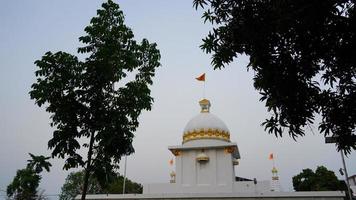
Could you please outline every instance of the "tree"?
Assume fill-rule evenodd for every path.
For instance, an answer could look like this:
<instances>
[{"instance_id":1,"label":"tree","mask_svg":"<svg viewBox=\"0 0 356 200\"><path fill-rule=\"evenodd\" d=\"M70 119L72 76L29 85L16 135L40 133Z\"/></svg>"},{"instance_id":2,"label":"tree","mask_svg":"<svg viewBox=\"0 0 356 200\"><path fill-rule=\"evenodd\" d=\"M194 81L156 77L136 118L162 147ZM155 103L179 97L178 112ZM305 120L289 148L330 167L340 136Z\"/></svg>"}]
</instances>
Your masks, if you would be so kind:
<instances>
[{"instance_id":1,"label":"tree","mask_svg":"<svg viewBox=\"0 0 356 200\"><path fill-rule=\"evenodd\" d=\"M354 1L348 0L338 1L306 0L302 1L284 0L273 1L269 0L193 0L193 6L204 8L203 19L214 24L213 30L204 38L201 47L206 53L212 53L212 64L215 69L222 69L236 57L242 54L248 55L250 60L247 68L255 71L254 86L262 96L260 100L265 102L267 109L273 115L262 123L267 131L281 137L286 130L293 139L305 135L305 128L315 122L315 115L321 115L321 122L317 125L321 133L337 137L338 149L343 149L346 153L356 149L356 137L355 133L356 121L356 53L356 13Z\"/></svg>"},{"instance_id":2,"label":"tree","mask_svg":"<svg viewBox=\"0 0 356 200\"><path fill-rule=\"evenodd\" d=\"M110 183L106 189L107 192L113 194L122 194L123 190L123 186L124 178L123 176L116 176L116 178ZM140 184L130 180L131 179L126 178L125 183L125 193L135 194L139 194L143 192L143 186Z\"/></svg>"},{"instance_id":3,"label":"tree","mask_svg":"<svg viewBox=\"0 0 356 200\"><path fill-rule=\"evenodd\" d=\"M8 185L7 190L7 196L12 199L19 200L25 200L44 199L42 194L37 191L41 178L40 174L44 169L49 172L51 164L47 161L49 157L40 156L36 156L30 153L32 159L28 161L28 166L24 169L18 170L12 182Z\"/></svg>"},{"instance_id":4,"label":"tree","mask_svg":"<svg viewBox=\"0 0 356 200\"><path fill-rule=\"evenodd\" d=\"M19 200L32 200L36 199L37 189L38 188L41 177L33 170L29 168L25 168L17 171L16 175L11 183L8 185L7 190L7 196L14 199Z\"/></svg>"},{"instance_id":5,"label":"tree","mask_svg":"<svg viewBox=\"0 0 356 200\"><path fill-rule=\"evenodd\" d=\"M90 177L88 187L88 193L95 194L111 193L112 194L121 194L123 191L123 177L116 174L110 178L108 183L105 185L100 184L98 180L94 177ZM71 200L77 195L82 193L83 183L84 171L80 171L76 172L73 172L68 175L61 189L60 200ZM142 193L142 185L134 182L126 178L125 189L125 193Z\"/></svg>"},{"instance_id":6,"label":"tree","mask_svg":"<svg viewBox=\"0 0 356 200\"><path fill-rule=\"evenodd\" d=\"M48 172L50 171L51 163L47 161L48 159L49 161L50 157L46 157L42 155L38 156L32 155L34 154L29 153L29 154L31 158L30 160L27 160L28 162L27 168L33 169L36 173L41 173L43 170L44 169Z\"/></svg>"},{"instance_id":7,"label":"tree","mask_svg":"<svg viewBox=\"0 0 356 200\"><path fill-rule=\"evenodd\" d=\"M312 170L308 168L303 170L300 174L297 175L292 178L293 182L293 186L296 191L334 191L338 190L345 191L347 190L347 187L344 181L339 181L334 172L327 169L326 167L322 166L318 166L315 172Z\"/></svg>"},{"instance_id":8,"label":"tree","mask_svg":"<svg viewBox=\"0 0 356 200\"><path fill-rule=\"evenodd\" d=\"M134 133L139 124L138 117L143 110L150 110L153 100L150 94L149 86L155 73L155 69L160 66L160 55L155 43L151 44L144 38L141 43L135 42L132 30L124 24L124 16L118 5L109 0L97 12L97 16L92 18L89 25L84 29L87 35L78 38L85 46L78 48L78 53L89 56L82 61L75 56L61 51L56 53L48 52L41 59L34 63L39 67L35 74L38 80L32 85L31 98L35 100L38 106L46 106L46 111L51 113L51 126L54 127L53 138L49 140L48 146L52 151L52 157L65 158L64 169L85 167L82 198L85 199L90 174L100 179L103 174L111 173L118 165L122 155L126 155L135 152L131 145ZM87 155L84 159L78 151L84 147L87 151Z\"/></svg>"},{"instance_id":9,"label":"tree","mask_svg":"<svg viewBox=\"0 0 356 200\"><path fill-rule=\"evenodd\" d=\"M85 172L83 171L80 171L76 172L72 172L66 177L65 182L62 187L61 189L61 193L59 199L62 200L71 200L79 194L82 194L83 188L83 181ZM100 186L94 177L90 177L88 183L88 188L87 193L94 194L102 193L101 190Z\"/></svg>"}]
</instances>

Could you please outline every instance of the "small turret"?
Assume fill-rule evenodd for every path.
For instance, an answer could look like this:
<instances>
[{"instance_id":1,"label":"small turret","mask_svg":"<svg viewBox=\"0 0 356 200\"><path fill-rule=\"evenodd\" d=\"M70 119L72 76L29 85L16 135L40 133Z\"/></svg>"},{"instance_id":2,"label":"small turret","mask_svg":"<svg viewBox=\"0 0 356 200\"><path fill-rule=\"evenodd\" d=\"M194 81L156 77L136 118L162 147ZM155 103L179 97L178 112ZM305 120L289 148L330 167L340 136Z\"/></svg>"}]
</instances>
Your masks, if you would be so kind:
<instances>
[{"instance_id":1,"label":"small turret","mask_svg":"<svg viewBox=\"0 0 356 200\"><path fill-rule=\"evenodd\" d=\"M276 167L274 166L271 171L272 173L271 191L275 191L277 192L281 191L281 187L279 182L278 171Z\"/></svg>"}]
</instances>

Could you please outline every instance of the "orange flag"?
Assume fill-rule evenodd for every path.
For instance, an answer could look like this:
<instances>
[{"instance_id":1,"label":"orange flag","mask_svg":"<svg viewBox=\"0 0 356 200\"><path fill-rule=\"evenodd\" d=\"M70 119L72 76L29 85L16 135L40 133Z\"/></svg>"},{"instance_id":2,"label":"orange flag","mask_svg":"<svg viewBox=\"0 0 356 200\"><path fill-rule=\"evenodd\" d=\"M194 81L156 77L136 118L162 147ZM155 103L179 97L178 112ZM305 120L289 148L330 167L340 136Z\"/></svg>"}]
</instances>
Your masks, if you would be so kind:
<instances>
[{"instance_id":1,"label":"orange flag","mask_svg":"<svg viewBox=\"0 0 356 200\"><path fill-rule=\"evenodd\" d=\"M172 167L173 163L173 159L170 159L169 162L169 163Z\"/></svg>"},{"instance_id":2,"label":"orange flag","mask_svg":"<svg viewBox=\"0 0 356 200\"><path fill-rule=\"evenodd\" d=\"M201 81L205 81L205 73L203 73L203 74L196 78L196 80Z\"/></svg>"},{"instance_id":3,"label":"orange flag","mask_svg":"<svg viewBox=\"0 0 356 200\"><path fill-rule=\"evenodd\" d=\"M273 160L274 159L273 154L274 153L270 153L269 156L269 160Z\"/></svg>"}]
</instances>

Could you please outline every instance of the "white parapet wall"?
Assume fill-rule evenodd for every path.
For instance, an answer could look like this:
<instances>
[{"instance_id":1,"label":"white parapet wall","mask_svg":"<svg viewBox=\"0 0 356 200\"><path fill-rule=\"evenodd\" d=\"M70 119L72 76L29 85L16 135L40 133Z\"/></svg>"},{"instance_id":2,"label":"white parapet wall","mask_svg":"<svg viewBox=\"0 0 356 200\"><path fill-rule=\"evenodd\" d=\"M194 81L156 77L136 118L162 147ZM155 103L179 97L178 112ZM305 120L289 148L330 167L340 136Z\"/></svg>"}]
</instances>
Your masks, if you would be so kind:
<instances>
[{"instance_id":1,"label":"white parapet wall","mask_svg":"<svg viewBox=\"0 0 356 200\"><path fill-rule=\"evenodd\" d=\"M189 193L253 193L258 192L256 193L270 192L270 181L260 181L256 184L252 181L239 181L237 182L233 182L233 184L203 185L183 185L172 183L163 183L149 184L145 184L143 188L143 194L168 194Z\"/></svg>"},{"instance_id":2,"label":"white parapet wall","mask_svg":"<svg viewBox=\"0 0 356 200\"><path fill-rule=\"evenodd\" d=\"M233 183L234 185L233 191L231 192L240 193L259 193L270 192L271 190L271 188L270 181L258 181L255 185L253 181L238 181Z\"/></svg>"},{"instance_id":3,"label":"white parapet wall","mask_svg":"<svg viewBox=\"0 0 356 200\"><path fill-rule=\"evenodd\" d=\"M356 191L356 185L351 185L350 187L354 194L355 197Z\"/></svg>"},{"instance_id":4,"label":"white parapet wall","mask_svg":"<svg viewBox=\"0 0 356 200\"><path fill-rule=\"evenodd\" d=\"M326 191L320 192L276 192L254 193L222 193L200 194L196 193L196 194L183 193L179 194L124 194L126 195L118 194L111 194L107 195L105 194L87 195L86 199L89 200L174 200L212 200L222 200L220 199L229 200L259 200L263 199L270 200L325 200L342 200L345 196L344 192L336 191ZM74 199L80 199L80 194Z\"/></svg>"}]
</instances>

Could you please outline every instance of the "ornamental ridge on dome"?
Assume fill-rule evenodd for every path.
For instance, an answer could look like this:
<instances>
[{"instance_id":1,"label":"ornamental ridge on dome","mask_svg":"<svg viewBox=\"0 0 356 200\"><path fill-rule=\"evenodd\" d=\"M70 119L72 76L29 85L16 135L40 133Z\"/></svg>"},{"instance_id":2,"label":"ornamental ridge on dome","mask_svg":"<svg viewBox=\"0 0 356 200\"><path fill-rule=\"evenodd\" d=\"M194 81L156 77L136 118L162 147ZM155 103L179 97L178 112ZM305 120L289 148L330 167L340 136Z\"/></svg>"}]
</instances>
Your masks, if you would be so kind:
<instances>
[{"instance_id":1,"label":"ornamental ridge on dome","mask_svg":"<svg viewBox=\"0 0 356 200\"><path fill-rule=\"evenodd\" d=\"M185 128L183 135L183 143L193 140L204 139L212 139L221 140L225 141L230 142L230 136L229 131L224 122L214 115L210 113L210 107L211 105L209 99L202 99L199 103L201 110L199 115L190 120Z\"/></svg>"}]
</instances>

